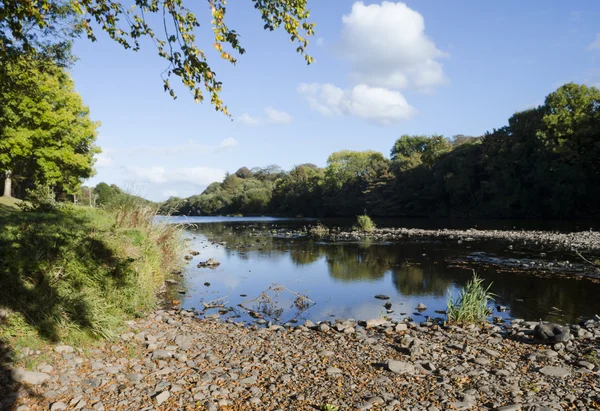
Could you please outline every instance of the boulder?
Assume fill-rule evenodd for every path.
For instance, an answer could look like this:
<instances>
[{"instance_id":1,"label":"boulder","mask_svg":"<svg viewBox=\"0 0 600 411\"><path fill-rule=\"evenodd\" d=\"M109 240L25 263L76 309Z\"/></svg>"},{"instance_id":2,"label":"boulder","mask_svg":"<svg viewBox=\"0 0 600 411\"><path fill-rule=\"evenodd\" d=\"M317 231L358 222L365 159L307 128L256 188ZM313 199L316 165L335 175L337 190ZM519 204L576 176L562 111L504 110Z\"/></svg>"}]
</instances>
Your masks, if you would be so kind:
<instances>
[{"instance_id":1,"label":"boulder","mask_svg":"<svg viewBox=\"0 0 600 411\"><path fill-rule=\"evenodd\" d=\"M568 327L553 323L540 323L535 326L534 331L534 336L537 341L541 343L548 344L564 343L569 341L570 337L570 331Z\"/></svg>"},{"instance_id":2,"label":"boulder","mask_svg":"<svg viewBox=\"0 0 600 411\"><path fill-rule=\"evenodd\" d=\"M197 267L200 268L206 268L204 267L212 268L216 267L220 265L220 262L212 258L207 259L209 260L203 261L198 263Z\"/></svg>"}]
</instances>

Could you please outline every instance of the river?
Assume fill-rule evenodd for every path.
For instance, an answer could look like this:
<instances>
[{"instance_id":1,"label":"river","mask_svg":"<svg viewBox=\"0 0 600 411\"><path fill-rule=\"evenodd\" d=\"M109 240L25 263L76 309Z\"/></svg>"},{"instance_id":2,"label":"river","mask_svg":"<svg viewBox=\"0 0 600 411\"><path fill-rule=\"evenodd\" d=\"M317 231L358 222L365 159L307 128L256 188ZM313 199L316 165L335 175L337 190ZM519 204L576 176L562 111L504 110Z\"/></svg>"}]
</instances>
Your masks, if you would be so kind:
<instances>
[{"instance_id":1,"label":"river","mask_svg":"<svg viewBox=\"0 0 600 411\"><path fill-rule=\"evenodd\" d=\"M273 233L287 229L291 231L316 221L297 219L210 217L170 217L169 221L185 225L185 234L190 249L200 252L187 266L183 274L186 290L180 289L183 308L202 309L204 303L223 304L229 308L222 316L248 322L277 321L332 320L338 318L367 319L387 315L396 320L410 317L418 322L430 317L442 317L449 295L455 295L471 277L474 269L496 295L493 315L505 319L549 320L561 323L573 323L600 313L600 282L584 275L589 266L557 251L532 249L496 241L462 243L442 240L375 243L370 241L334 243L304 238L274 238ZM428 220L387 220L379 224L429 228L444 223ZM479 222L481 227L514 229L516 222ZM210 258L218 260L221 264L215 268L197 268L198 263ZM532 267L563 266L558 274L549 269L518 269L524 262ZM327 224L346 225L347 220L323 221ZM423 311L415 310L419 302L428 308ZM374 299L377 294L388 296L389 300ZM452 227L464 227L467 222L458 222ZM253 318L249 313L260 313L261 319ZM564 225L556 229L568 231L570 226ZM268 297L254 302L261 294ZM383 305L387 302L391 303L390 310ZM205 314L219 312L215 308Z\"/></svg>"}]
</instances>

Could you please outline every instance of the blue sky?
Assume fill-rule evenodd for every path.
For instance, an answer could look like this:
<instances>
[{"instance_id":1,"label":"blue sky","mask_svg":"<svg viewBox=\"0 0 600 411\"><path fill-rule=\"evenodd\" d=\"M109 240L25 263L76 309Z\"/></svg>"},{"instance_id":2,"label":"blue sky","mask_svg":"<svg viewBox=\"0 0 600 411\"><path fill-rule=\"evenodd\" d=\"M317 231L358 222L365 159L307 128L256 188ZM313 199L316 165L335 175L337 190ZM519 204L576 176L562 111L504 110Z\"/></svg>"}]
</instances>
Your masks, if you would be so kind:
<instances>
[{"instance_id":1,"label":"blue sky","mask_svg":"<svg viewBox=\"0 0 600 411\"><path fill-rule=\"evenodd\" d=\"M209 103L197 104L181 87L176 101L163 92L160 74L166 67L150 44L137 53L124 50L100 32L98 43L80 40L74 48L79 60L72 70L76 88L91 109L92 117L102 123L97 141L104 151L97 160L97 175L86 184L114 183L153 200L200 193L208 184L239 168L277 164L286 169L308 161L324 167L330 153L344 149L359 150L374 149L387 155L396 138L403 134L481 135L488 130L503 126L512 113L542 103L545 96L567 81L600 86L600 6L596 0L572 2L558 1L424 1L393 2L309 1L311 20L316 23L316 33L308 48L316 63L307 67L284 31L266 32L250 1L228 3L227 23L241 34L242 45L247 51L233 67L209 51L213 68L224 85L222 96L234 118L217 113ZM210 13L204 2L196 2L201 26L198 45L211 50Z\"/></svg>"}]
</instances>

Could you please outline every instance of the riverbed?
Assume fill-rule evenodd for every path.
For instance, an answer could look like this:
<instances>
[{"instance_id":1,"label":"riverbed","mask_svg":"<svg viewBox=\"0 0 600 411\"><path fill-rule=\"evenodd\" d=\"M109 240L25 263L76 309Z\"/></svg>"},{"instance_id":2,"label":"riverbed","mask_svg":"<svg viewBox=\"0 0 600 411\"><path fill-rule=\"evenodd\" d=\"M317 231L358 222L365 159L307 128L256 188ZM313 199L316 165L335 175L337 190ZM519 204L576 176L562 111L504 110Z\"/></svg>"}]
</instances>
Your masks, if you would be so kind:
<instances>
[{"instance_id":1,"label":"riverbed","mask_svg":"<svg viewBox=\"0 0 600 411\"><path fill-rule=\"evenodd\" d=\"M533 243L527 244L490 239L465 241L444 237L403 238L394 242L359 238L346 241L319 240L299 235L305 227L315 224L315 220L256 218L201 217L186 218L178 217L171 221L185 224L189 250L199 252L189 261L183 274L183 283L174 290L181 292L182 307L202 310L206 305L216 307L204 312L249 323L277 323L331 320L338 318L365 319L386 316L396 321L411 317L416 322L443 317L449 295L456 295L475 271L490 285L497 298L491 304L497 321L509 321L514 318L540 319L562 323L575 323L600 312L600 288L594 268L570 251ZM221 263L216 268L198 267L199 263L212 258ZM418 310L419 304L428 308Z\"/></svg>"}]
</instances>

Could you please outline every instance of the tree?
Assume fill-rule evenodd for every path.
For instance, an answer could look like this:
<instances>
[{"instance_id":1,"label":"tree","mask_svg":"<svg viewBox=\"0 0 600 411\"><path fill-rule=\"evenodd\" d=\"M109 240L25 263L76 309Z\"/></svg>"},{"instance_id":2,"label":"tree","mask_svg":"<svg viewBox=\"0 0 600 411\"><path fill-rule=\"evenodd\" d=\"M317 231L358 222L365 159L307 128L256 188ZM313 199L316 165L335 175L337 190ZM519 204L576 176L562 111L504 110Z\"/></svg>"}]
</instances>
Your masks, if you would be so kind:
<instances>
[{"instance_id":1,"label":"tree","mask_svg":"<svg viewBox=\"0 0 600 411\"><path fill-rule=\"evenodd\" d=\"M82 178L87 178L93 176L93 156L100 151L94 144L98 123L93 122L89 116L89 109L83 105L81 98L74 90L73 82L62 68L47 66L44 71L36 69L25 72L9 65L5 70L14 86L0 91L0 169L5 175L5 195L10 196L10 189L13 176L24 182L23 188L32 188L37 185L54 186L59 190L71 193L79 187Z\"/></svg>"},{"instance_id":2,"label":"tree","mask_svg":"<svg viewBox=\"0 0 600 411\"><path fill-rule=\"evenodd\" d=\"M183 0L134 0L133 5L114 0L43 0L3 0L0 4L0 59L5 60L7 56L15 53L42 54L52 50L62 52L71 38L83 35L95 42L97 31L105 31L108 36L126 49L139 50L143 39L149 39L156 48L158 55L166 61L167 66L163 74L164 89L175 98L175 92L169 81L171 76L179 77L184 86L188 88L197 102L204 101L203 86L216 110L229 113L219 96L223 86L210 66L205 51L196 46L196 29L201 25L195 13L185 5ZM309 65L313 60L306 52L307 37L314 34L314 24L309 22L309 13L306 0L252 0L264 23L264 29L272 31L282 26L296 45L298 51ZM245 50L241 44L239 34L225 24L226 9L225 0L207 0L206 4L210 10L214 41L213 46L224 60L236 64L236 57L231 53L244 54Z\"/></svg>"}]
</instances>

